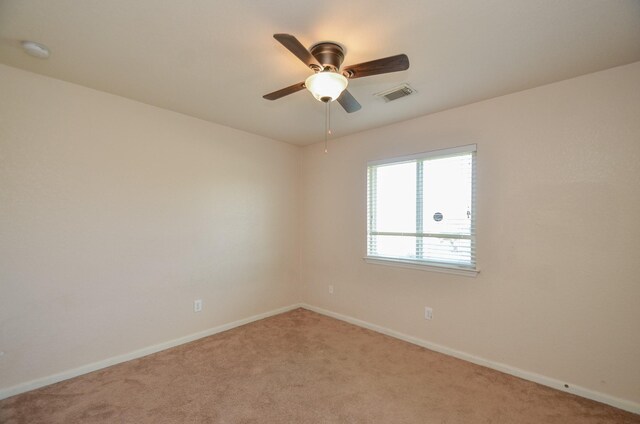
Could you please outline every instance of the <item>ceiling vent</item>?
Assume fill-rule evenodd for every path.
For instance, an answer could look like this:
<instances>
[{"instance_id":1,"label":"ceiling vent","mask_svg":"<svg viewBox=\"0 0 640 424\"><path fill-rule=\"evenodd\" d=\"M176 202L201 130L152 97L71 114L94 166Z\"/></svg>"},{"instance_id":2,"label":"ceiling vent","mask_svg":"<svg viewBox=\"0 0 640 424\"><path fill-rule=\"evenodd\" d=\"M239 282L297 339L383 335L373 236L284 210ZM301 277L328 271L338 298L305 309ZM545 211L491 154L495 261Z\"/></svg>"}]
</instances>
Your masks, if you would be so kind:
<instances>
[{"instance_id":1,"label":"ceiling vent","mask_svg":"<svg viewBox=\"0 0 640 424\"><path fill-rule=\"evenodd\" d=\"M400 86L394 88L383 92L377 93L374 95L382 98L386 102L393 101L416 93L415 89L413 89L410 85L405 83Z\"/></svg>"}]
</instances>

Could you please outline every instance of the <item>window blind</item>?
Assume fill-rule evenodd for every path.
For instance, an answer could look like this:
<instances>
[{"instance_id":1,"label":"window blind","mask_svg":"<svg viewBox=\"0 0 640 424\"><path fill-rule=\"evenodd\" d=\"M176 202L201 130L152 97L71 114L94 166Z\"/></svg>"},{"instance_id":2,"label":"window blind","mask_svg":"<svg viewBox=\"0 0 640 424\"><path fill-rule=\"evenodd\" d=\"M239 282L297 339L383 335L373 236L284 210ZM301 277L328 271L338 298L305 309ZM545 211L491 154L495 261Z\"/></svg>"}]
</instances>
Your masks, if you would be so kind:
<instances>
[{"instance_id":1,"label":"window blind","mask_svg":"<svg viewBox=\"0 0 640 424\"><path fill-rule=\"evenodd\" d=\"M367 256L374 258L387 258L439 266L475 269L475 168L476 146L470 145L382 161L370 162L368 166L367 185Z\"/></svg>"}]
</instances>

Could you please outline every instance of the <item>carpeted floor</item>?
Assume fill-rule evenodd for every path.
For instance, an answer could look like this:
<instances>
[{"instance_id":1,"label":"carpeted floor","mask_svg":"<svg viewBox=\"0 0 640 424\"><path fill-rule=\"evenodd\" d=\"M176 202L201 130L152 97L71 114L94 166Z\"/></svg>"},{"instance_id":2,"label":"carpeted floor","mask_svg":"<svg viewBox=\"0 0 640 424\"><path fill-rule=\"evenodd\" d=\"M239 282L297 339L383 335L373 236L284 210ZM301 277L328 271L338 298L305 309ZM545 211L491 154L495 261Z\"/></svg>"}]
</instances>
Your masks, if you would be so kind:
<instances>
[{"instance_id":1,"label":"carpeted floor","mask_svg":"<svg viewBox=\"0 0 640 424\"><path fill-rule=\"evenodd\" d=\"M184 345L0 401L0 422L5 424L22 423L377 423L536 423L588 424L593 423L640 423L640 416L558 391L475 365L302 309L298 309Z\"/></svg>"}]
</instances>

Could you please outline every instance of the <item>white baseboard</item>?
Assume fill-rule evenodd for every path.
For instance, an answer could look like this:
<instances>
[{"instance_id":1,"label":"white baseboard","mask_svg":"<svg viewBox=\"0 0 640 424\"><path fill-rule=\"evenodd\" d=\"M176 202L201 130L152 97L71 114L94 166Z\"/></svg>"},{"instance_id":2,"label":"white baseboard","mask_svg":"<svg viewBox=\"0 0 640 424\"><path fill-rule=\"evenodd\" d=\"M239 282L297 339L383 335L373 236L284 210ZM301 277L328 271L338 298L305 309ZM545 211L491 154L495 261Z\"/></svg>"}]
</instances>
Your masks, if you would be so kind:
<instances>
[{"instance_id":1,"label":"white baseboard","mask_svg":"<svg viewBox=\"0 0 640 424\"><path fill-rule=\"evenodd\" d=\"M295 304L263 313L228 323L182 337L127 353L102 360L76 368L45 377L33 380L0 390L0 400L22 393L55 383L117 364L145 356L215 334L225 331L259 320L292 310L303 306L300 304Z\"/></svg>"},{"instance_id":2,"label":"white baseboard","mask_svg":"<svg viewBox=\"0 0 640 424\"><path fill-rule=\"evenodd\" d=\"M635 402L615 397L538 374L469 354L436 344L358 319L310 305L302 303L288 306L218 326L179 338L124 354L109 358L83 366L0 390L0 399L6 398L104 368L154 353L247 324L301 307L331 317L399 339L438 352L505 373L549 387L603 403L640 415L640 404ZM567 389L564 384L570 385Z\"/></svg>"},{"instance_id":3,"label":"white baseboard","mask_svg":"<svg viewBox=\"0 0 640 424\"><path fill-rule=\"evenodd\" d=\"M303 308L365 328L380 333L453 357L502 372L552 388L616 407L633 413L640 414L640 404L632 401L619 398L578 386L552 378L517 368L512 366L482 358L477 356L439 345L374 324L348 316L303 303L299 306Z\"/></svg>"}]
</instances>

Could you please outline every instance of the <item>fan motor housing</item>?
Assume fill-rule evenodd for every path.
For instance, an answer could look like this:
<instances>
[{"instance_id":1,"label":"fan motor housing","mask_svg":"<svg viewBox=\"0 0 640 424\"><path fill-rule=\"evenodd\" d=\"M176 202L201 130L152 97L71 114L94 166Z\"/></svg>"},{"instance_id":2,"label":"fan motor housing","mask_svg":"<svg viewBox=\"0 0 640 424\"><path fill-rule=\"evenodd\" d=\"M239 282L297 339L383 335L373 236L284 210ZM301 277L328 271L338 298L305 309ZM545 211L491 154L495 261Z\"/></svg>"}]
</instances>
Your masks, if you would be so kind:
<instances>
[{"instance_id":1,"label":"fan motor housing","mask_svg":"<svg viewBox=\"0 0 640 424\"><path fill-rule=\"evenodd\" d=\"M325 69L329 68L329 70L338 71L344 59L345 53L343 47L337 44L330 42L323 42L313 45L310 49L311 53Z\"/></svg>"}]
</instances>

